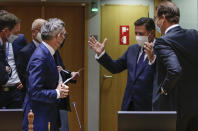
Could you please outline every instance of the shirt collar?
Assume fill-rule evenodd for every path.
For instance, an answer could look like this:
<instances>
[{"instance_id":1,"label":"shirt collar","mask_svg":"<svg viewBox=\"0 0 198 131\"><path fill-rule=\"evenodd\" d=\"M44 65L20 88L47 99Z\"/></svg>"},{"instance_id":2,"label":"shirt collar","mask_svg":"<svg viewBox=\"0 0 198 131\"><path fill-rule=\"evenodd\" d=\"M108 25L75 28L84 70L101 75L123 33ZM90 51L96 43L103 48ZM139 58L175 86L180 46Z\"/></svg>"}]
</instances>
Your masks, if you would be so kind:
<instances>
[{"instance_id":1,"label":"shirt collar","mask_svg":"<svg viewBox=\"0 0 198 131\"><path fill-rule=\"evenodd\" d=\"M173 28L177 27L178 25L179 27L179 24L175 24L171 26L166 29L165 34L170 30Z\"/></svg>"},{"instance_id":2,"label":"shirt collar","mask_svg":"<svg viewBox=\"0 0 198 131\"><path fill-rule=\"evenodd\" d=\"M37 47L41 44L39 43L33 39L34 40L32 40L36 47Z\"/></svg>"},{"instance_id":3,"label":"shirt collar","mask_svg":"<svg viewBox=\"0 0 198 131\"><path fill-rule=\"evenodd\" d=\"M42 42L46 47L49 51L52 56L55 54L55 50L49 45L43 41Z\"/></svg>"}]
</instances>

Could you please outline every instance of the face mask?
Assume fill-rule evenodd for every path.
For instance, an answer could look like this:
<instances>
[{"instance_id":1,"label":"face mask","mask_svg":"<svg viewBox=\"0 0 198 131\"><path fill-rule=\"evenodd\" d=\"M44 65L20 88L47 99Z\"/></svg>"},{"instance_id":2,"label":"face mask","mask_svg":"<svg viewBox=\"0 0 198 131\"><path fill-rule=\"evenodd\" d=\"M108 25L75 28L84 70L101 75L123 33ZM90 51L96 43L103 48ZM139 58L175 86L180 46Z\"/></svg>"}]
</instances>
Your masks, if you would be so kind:
<instances>
[{"instance_id":1,"label":"face mask","mask_svg":"<svg viewBox=\"0 0 198 131\"><path fill-rule=\"evenodd\" d=\"M136 36L136 40L139 46L142 47L144 46L145 42L148 42L148 36Z\"/></svg>"},{"instance_id":2,"label":"face mask","mask_svg":"<svg viewBox=\"0 0 198 131\"><path fill-rule=\"evenodd\" d=\"M15 39L16 40L18 37L18 35L15 35L11 34L7 39L7 40L9 43L13 43Z\"/></svg>"},{"instance_id":3,"label":"face mask","mask_svg":"<svg viewBox=\"0 0 198 131\"><path fill-rule=\"evenodd\" d=\"M161 27L162 25L159 27L157 24L159 20L157 22L156 20L155 27L156 25L156 29L161 35Z\"/></svg>"},{"instance_id":4,"label":"face mask","mask_svg":"<svg viewBox=\"0 0 198 131\"><path fill-rule=\"evenodd\" d=\"M36 36L36 39L40 42L42 42L41 33L39 31Z\"/></svg>"},{"instance_id":5,"label":"face mask","mask_svg":"<svg viewBox=\"0 0 198 131\"><path fill-rule=\"evenodd\" d=\"M66 38L65 38L62 43L60 47L61 48L62 48L65 42Z\"/></svg>"},{"instance_id":6,"label":"face mask","mask_svg":"<svg viewBox=\"0 0 198 131\"><path fill-rule=\"evenodd\" d=\"M160 28L156 23L156 29L161 35L161 29Z\"/></svg>"}]
</instances>

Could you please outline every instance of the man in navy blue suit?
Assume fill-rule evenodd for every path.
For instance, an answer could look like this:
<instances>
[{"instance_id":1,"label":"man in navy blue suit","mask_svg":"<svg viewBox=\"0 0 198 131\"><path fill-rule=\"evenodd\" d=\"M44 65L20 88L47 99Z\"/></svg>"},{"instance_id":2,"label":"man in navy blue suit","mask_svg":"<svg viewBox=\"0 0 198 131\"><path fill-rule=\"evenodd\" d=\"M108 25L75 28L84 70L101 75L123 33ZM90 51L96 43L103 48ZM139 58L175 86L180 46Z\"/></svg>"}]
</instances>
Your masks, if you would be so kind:
<instances>
[{"instance_id":1,"label":"man in navy blue suit","mask_svg":"<svg viewBox=\"0 0 198 131\"><path fill-rule=\"evenodd\" d=\"M69 87L59 82L59 74L56 63L53 56L55 52L60 46L65 38L66 31L64 26L66 26L62 20L55 18L53 18L44 23L41 29L41 36L43 41L36 49L32 55L28 64L27 69L27 88L26 95L23 107L24 111L23 130L27 130L28 124L27 116L31 108L35 115L34 120L34 130L40 131L44 131L48 130L48 121L52 125L50 130L57 131L59 130L59 117L58 108L56 103L59 98L66 98L68 95Z\"/></svg>"},{"instance_id":2,"label":"man in navy blue suit","mask_svg":"<svg viewBox=\"0 0 198 131\"><path fill-rule=\"evenodd\" d=\"M102 44L97 41L94 37L91 37L89 41L89 45L93 48L96 53L96 57L97 61L113 74L122 72L123 71L127 69L128 71L128 79L126 88L124 96L122 103L122 107L121 110L126 111L148 111L152 110L152 101L153 79L153 71L149 62L150 61L151 65L154 60L155 60L155 56L153 52L146 52L148 51L144 46L145 42L153 42L155 37L155 24L153 20L152 19L143 17L139 19L134 23L135 27L135 33L138 44L132 45L128 48L128 49L120 58L116 60L112 60L110 56L104 50L106 42L106 38ZM145 52L149 54L150 55L146 55Z\"/></svg>"},{"instance_id":3,"label":"man in navy blue suit","mask_svg":"<svg viewBox=\"0 0 198 131\"><path fill-rule=\"evenodd\" d=\"M27 72L26 71L27 66L30 59L30 58L35 50L40 44L42 42L41 35L41 29L42 25L47 21L43 19L35 19L32 24L32 41L26 46L22 49L20 51L18 56L19 58L17 64L18 62L19 74L19 76L22 81L23 85L26 87ZM58 101L59 108L61 111L62 112L60 116L61 120L61 127L64 127L64 130L66 131L66 128L68 128L68 124L67 113L66 111L70 111L71 109L70 110L69 96L63 99L60 99L60 101ZM59 80L65 81L67 79L71 77L73 76L71 75L77 75L76 72L73 72L73 73L67 70L67 73L64 72L60 70ZM53 56L57 66L64 69L65 68L58 50L57 50ZM62 121L62 118L66 119L66 121ZM62 111L63 110L65 111Z\"/></svg>"},{"instance_id":4,"label":"man in navy blue suit","mask_svg":"<svg viewBox=\"0 0 198 131\"><path fill-rule=\"evenodd\" d=\"M21 90L23 87L20 80L18 76L16 64L17 57L18 55L18 51L22 48L27 44L25 37L22 34L18 35L17 34L20 30L20 22L18 18L12 14L7 12L4 12L4 14L1 14L1 23L2 27L1 32L1 41L3 42L0 42L2 47L1 48L1 62L5 63L4 69L8 67L9 67L8 75L5 71L1 75L1 77L3 81L1 84L0 99L0 108L22 108L22 103L23 103ZM11 33L10 35L6 37L5 33L10 31ZM9 73L9 78L8 76Z\"/></svg>"},{"instance_id":5,"label":"man in navy blue suit","mask_svg":"<svg viewBox=\"0 0 198 131\"><path fill-rule=\"evenodd\" d=\"M157 68L158 78L158 88L155 89L156 93L154 94L159 110L177 110L177 131L198 131L198 103L197 105L198 97L197 93L198 91L198 76L197 78L198 70L198 31L194 30L189 30L181 28L178 23L179 23L180 13L179 9L174 3L167 1L160 3L157 7L156 13L155 15L156 19L156 23L159 29L163 35L162 37L156 40L155 47L157 58L156 64Z\"/></svg>"}]
</instances>

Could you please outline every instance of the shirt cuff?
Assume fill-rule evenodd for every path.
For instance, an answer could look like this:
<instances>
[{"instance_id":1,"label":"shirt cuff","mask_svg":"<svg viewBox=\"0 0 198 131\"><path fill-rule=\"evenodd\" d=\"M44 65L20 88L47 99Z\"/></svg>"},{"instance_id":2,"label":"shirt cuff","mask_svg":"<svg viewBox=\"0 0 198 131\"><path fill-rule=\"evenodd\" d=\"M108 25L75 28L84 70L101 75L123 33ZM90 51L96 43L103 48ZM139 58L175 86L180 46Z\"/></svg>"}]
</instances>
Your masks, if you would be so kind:
<instances>
[{"instance_id":1,"label":"shirt cuff","mask_svg":"<svg viewBox=\"0 0 198 131\"><path fill-rule=\"evenodd\" d=\"M60 97L60 92L57 88L56 90L57 94L57 99L61 98Z\"/></svg>"},{"instance_id":2,"label":"shirt cuff","mask_svg":"<svg viewBox=\"0 0 198 131\"><path fill-rule=\"evenodd\" d=\"M101 58L105 53L105 49L98 57L97 53L95 56L95 60L96 58L97 60Z\"/></svg>"},{"instance_id":3,"label":"shirt cuff","mask_svg":"<svg viewBox=\"0 0 198 131\"><path fill-rule=\"evenodd\" d=\"M163 88L162 86L161 89L162 90L164 95L168 95L168 94Z\"/></svg>"},{"instance_id":4,"label":"shirt cuff","mask_svg":"<svg viewBox=\"0 0 198 131\"><path fill-rule=\"evenodd\" d=\"M156 55L154 55L154 57L153 61L150 62L149 60L149 65L153 65L154 64L156 59Z\"/></svg>"}]
</instances>

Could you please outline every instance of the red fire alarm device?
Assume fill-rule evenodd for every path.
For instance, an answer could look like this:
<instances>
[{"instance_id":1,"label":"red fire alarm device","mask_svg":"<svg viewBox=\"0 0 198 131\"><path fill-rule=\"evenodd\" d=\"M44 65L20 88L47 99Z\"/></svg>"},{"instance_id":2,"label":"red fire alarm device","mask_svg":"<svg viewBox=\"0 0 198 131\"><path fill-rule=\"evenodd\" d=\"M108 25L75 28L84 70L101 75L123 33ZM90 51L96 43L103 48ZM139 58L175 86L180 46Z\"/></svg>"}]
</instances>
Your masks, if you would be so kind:
<instances>
[{"instance_id":1,"label":"red fire alarm device","mask_svg":"<svg viewBox=\"0 0 198 131\"><path fill-rule=\"evenodd\" d=\"M120 45L128 45L129 43L129 26L127 25L122 26L124 25L120 26Z\"/></svg>"}]
</instances>

